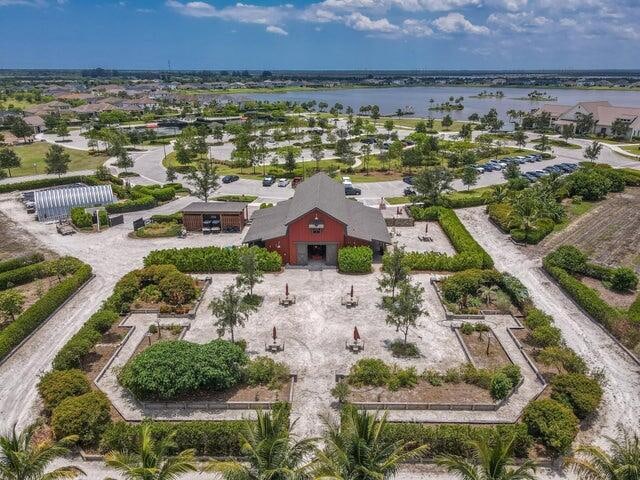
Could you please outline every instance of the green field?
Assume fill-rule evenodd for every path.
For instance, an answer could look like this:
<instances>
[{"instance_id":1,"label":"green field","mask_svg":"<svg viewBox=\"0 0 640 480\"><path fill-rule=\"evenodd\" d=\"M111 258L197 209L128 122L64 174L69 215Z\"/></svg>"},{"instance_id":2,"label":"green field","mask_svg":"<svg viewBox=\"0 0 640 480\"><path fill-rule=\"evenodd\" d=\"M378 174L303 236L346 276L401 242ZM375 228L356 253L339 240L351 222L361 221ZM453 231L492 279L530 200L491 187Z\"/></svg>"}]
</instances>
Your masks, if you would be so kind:
<instances>
[{"instance_id":1,"label":"green field","mask_svg":"<svg viewBox=\"0 0 640 480\"><path fill-rule=\"evenodd\" d=\"M20 157L22 162L21 167L11 170L11 175L15 177L46 173L44 159L46 153L49 149L51 144L43 142L37 142L29 144L17 146L12 148ZM101 155L92 155L86 151L70 149L64 149L72 157L69 166L69 171L90 170L94 170L100 165L106 161L108 157Z\"/></svg>"},{"instance_id":2,"label":"green field","mask_svg":"<svg viewBox=\"0 0 640 480\"><path fill-rule=\"evenodd\" d=\"M567 141L555 139L549 139L549 145L556 147L572 149L580 149L583 148L579 145L567 142ZM536 145L540 143L539 141L533 141Z\"/></svg>"},{"instance_id":3,"label":"green field","mask_svg":"<svg viewBox=\"0 0 640 480\"><path fill-rule=\"evenodd\" d=\"M631 146L628 146L620 147L624 150L632 154L639 155L640 155L640 145L635 145Z\"/></svg>"}]
</instances>

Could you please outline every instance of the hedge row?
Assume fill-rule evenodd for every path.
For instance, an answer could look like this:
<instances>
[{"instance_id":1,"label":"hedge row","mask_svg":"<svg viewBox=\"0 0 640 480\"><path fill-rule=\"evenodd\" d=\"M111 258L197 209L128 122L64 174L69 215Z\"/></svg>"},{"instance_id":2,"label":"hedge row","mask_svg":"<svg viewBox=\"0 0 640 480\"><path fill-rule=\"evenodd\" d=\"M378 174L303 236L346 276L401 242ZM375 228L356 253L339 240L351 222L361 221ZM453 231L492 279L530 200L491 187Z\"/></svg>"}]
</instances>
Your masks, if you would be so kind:
<instances>
[{"instance_id":1,"label":"hedge row","mask_svg":"<svg viewBox=\"0 0 640 480\"><path fill-rule=\"evenodd\" d=\"M507 439L514 435L513 454L519 458L526 458L532 443L532 439L528 433L526 426L520 423L495 426L447 425L430 425L414 423L389 423L385 435L388 440L410 442L417 445L429 445L428 449L422 456L423 460L431 459L439 455L450 454L471 458L474 453L472 442L485 440L487 437L491 438L497 435Z\"/></svg>"},{"instance_id":2,"label":"hedge row","mask_svg":"<svg viewBox=\"0 0 640 480\"><path fill-rule=\"evenodd\" d=\"M144 266L166 264L175 265L181 272L196 273L229 272L234 272L238 271L240 255L249 249L253 249L256 253L258 268L265 272L276 272L282 270L282 257L276 252L271 252L261 247L221 247L211 246L209 247L197 247L191 248L156 250L149 253L144 259Z\"/></svg>"},{"instance_id":3,"label":"hedge row","mask_svg":"<svg viewBox=\"0 0 640 480\"><path fill-rule=\"evenodd\" d=\"M41 324L74 293L91 277L92 271L91 267L78 261L80 265L74 273L57 284L50 289L35 303L21 314L4 329L0 333L0 360L7 355Z\"/></svg>"},{"instance_id":4,"label":"hedge row","mask_svg":"<svg viewBox=\"0 0 640 480\"><path fill-rule=\"evenodd\" d=\"M438 221L457 253L456 255L452 256L436 252L421 253L417 252L408 252L407 257L407 263L412 270L453 271L457 271L475 268L493 268L493 261L486 251L480 246L466 229L452 209L441 207L420 207L414 206L409 210L415 220Z\"/></svg>"},{"instance_id":5,"label":"hedge row","mask_svg":"<svg viewBox=\"0 0 640 480\"><path fill-rule=\"evenodd\" d=\"M172 214L157 214L150 217L152 222L157 223L170 223L174 222L182 224L182 212L177 212Z\"/></svg>"},{"instance_id":6,"label":"hedge row","mask_svg":"<svg viewBox=\"0 0 640 480\"><path fill-rule=\"evenodd\" d=\"M44 261L44 255L40 253L33 253L31 254L17 257L7 260L0 262L0 273L7 272L11 270L14 270Z\"/></svg>"},{"instance_id":7,"label":"hedge row","mask_svg":"<svg viewBox=\"0 0 640 480\"><path fill-rule=\"evenodd\" d=\"M93 217L91 213L86 212L83 207L73 207L70 212L71 221L76 227L81 228L91 228L93 224Z\"/></svg>"},{"instance_id":8,"label":"hedge row","mask_svg":"<svg viewBox=\"0 0 640 480\"><path fill-rule=\"evenodd\" d=\"M63 274L70 273L76 270L83 263L72 257L63 257L55 260L44 261L1 273L0 274L0 291L31 282L37 279L44 278L56 274L56 266L60 266L59 272Z\"/></svg>"},{"instance_id":9,"label":"hedge row","mask_svg":"<svg viewBox=\"0 0 640 480\"><path fill-rule=\"evenodd\" d=\"M85 176L65 176L67 177L53 178L49 178L13 183L4 184L0 185L0 193L6 193L16 191L32 190L63 185L66 185L74 183L84 183L88 185L94 185L98 184L97 180L93 177Z\"/></svg>"},{"instance_id":10,"label":"hedge row","mask_svg":"<svg viewBox=\"0 0 640 480\"><path fill-rule=\"evenodd\" d=\"M340 272L345 273L370 273L372 268L373 252L371 248L367 246L350 246L339 249L338 254L338 267Z\"/></svg>"},{"instance_id":11,"label":"hedge row","mask_svg":"<svg viewBox=\"0 0 640 480\"><path fill-rule=\"evenodd\" d=\"M109 214L117 214L149 209L153 208L157 205L157 201L152 195L145 195L147 196L142 196L136 199L130 199L120 202L110 204L105 207Z\"/></svg>"}]
</instances>

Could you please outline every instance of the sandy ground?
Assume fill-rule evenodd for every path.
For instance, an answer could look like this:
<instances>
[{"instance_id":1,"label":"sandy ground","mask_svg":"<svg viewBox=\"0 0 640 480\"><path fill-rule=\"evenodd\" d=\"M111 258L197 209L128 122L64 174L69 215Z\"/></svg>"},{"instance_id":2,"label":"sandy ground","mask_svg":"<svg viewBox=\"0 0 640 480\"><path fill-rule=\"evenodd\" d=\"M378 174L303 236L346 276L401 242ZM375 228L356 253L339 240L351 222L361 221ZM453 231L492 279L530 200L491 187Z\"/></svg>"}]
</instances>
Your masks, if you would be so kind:
<instances>
[{"instance_id":1,"label":"sandy ground","mask_svg":"<svg viewBox=\"0 0 640 480\"><path fill-rule=\"evenodd\" d=\"M484 212L484 207L456 211L467 228L493 258L496 266L499 270L508 272L520 279L528 289L536 305L554 317L556 325L561 329L567 344L583 357L592 371L602 371L606 378L603 402L599 415L589 430L581 432L578 437L578 442L603 444L604 440L603 435L616 436L618 426L622 425L637 432L640 431L640 419L637 414L640 409L640 367L603 331L601 327L591 320L542 272L540 258L532 257L516 246L490 222Z\"/></svg>"}]
</instances>

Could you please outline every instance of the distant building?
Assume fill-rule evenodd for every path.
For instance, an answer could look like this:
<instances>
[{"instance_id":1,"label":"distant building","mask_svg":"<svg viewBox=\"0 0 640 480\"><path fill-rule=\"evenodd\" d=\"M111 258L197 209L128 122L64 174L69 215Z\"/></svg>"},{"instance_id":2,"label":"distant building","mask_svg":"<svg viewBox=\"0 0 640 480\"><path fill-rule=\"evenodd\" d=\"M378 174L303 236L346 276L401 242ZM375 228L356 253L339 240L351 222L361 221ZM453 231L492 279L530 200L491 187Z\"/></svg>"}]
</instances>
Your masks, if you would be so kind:
<instances>
[{"instance_id":1,"label":"distant building","mask_svg":"<svg viewBox=\"0 0 640 480\"><path fill-rule=\"evenodd\" d=\"M344 246L370 246L375 253L381 253L391 240L384 218L378 209L372 208L345 197L344 187L324 173L317 173L298 185L292 198L265 209L258 210L252 215L250 227L243 241L248 244L263 246L269 250L278 252L283 257L283 262L293 265L306 265L313 261L329 265L337 265L337 251Z\"/></svg>"},{"instance_id":2,"label":"distant building","mask_svg":"<svg viewBox=\"0 0 640 480\"><path fill-rule=\"evenodd\" d=\"M98 185L96 186L82 186L62 187L36 191L34 195L34 199L37 219L42 222L47 221L55 221L68 218L72 208L79 207L89 208L90 207L100 207L113 203L115 200L111 185Z\"/></svg>"},{"instance_id":3,"label":"distant building","mask_svg":"<svg viewBox=\"0 0 640 480\"><path fill-rule=\"evenodd\" d=\"M36 115L24 116L23 119L24 121L33 128L35 133L39 133L43 132L46 128L45 127L45 122L42 117Z\"/></svg>"},{"instance_id":4,"label":"distant building","mask_svg":"<svg viewBox=\"0 0 640 480\"><path fill-rule=\"evenodd\" d=\"M247 208L248 204L245 202L194 202L186 206L182 211L182 223L185 229L189 231L199 231L205 233L236 232L241 232L247 222Z\"/></svg>"}]
</instances>

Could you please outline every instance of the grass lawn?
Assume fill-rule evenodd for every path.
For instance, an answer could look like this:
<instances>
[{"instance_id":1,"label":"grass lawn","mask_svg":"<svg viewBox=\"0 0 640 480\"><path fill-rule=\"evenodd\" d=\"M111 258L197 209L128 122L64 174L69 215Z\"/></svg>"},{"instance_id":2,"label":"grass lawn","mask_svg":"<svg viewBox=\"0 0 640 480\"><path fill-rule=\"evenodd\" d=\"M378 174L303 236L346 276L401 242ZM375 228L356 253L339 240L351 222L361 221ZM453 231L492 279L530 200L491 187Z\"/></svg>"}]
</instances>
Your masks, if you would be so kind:
<instances>
[{"instance_id":1,"label":"grass lawn","mask_svg":"<svg viewBox=\"0 0 640 480\"><path fill-rule=\"evenodd\" d=\"M390 119L394 121L394 126L403 127L415 128L416 124L421 121L427 121L423 118L402 118L395 117L391 118L381 118L373 122L378 126L382 127L385 121ZM434 119L433 131L442 132L448 132L446 131L458 132L462 125L470 122L454 121L452 125L448 127L443 127L441 120Z\"/></svg>"},{"instance_id":2,"label":"grass lawn","mask_svg":"<svg viewBox=\"0 0 640 480\"><path fill-rule=\"evenodd\" d=\"M469 197L474 197L483 195L492 192L494 188L492 185L487 187L481 187L474 189L459 191L453 191L445 195L446 198L453 200L463 200ZM411 203L410 198L405 196L398 197L385 197L385 199L390 205L394 205Z\"/></svg>"},{"instance_id":3,"label":"grass lawn","mask_svg":"<svg viewBox=\"0 0 640 480\"><path fill-rule=\"evenodd\" d=\"M574 221L579 217L590 211L596 204L598 202L584 201L584 200L578 203L571 202L565 206L566 218L560 223L555 225L554 232L560 231L567 227L570 223Z\"/></svg>"},{"instance_id":4,"label":"grass lawn","mask_svg":"<svg viewBox=\"0 0 640 480\"><path fill-rule=\"evenodd\" d=\"M556 147L566 148L573 149L579 149L583 148L580 145L574 144L568 142L563 140L553 139L549 139L549 145ZM535 140L534 144L539 144L540 142Z\"/></svg>"},{"instance_id":5,"label":"grass lawn","mask_svg":"<svg viewBox=\"0 0 640 480\"><path fill-rule=\"evenodd\" d=\"M21 167L15 169L11 169L11 175L15 177L22 176L46 173L44 159L46 152L50 149L51 144L43 142L35 142L30 144L13 147L13 149L21 159L22 163ZM106 161L108 157L103 155L92 155L86 151L71 149L64 149L70 156L69 171L90 170L94 170L100 165Z\"/></svg>"},{"instance_id":6,"label":"grass lawn","mask_svg":"<svg viewBox=\"0 0 640 480\"><path fill-rule=\"evenodd\" d=\"M640 155L640 145L633 145L635 146L630 146L620 147L624 150L628 152L636 155Z\"/></svg>"}]
</instances>

